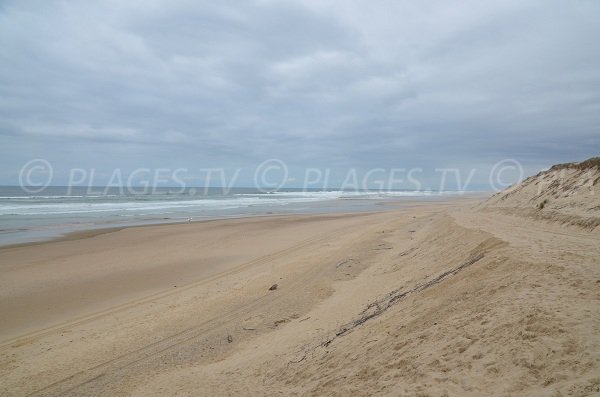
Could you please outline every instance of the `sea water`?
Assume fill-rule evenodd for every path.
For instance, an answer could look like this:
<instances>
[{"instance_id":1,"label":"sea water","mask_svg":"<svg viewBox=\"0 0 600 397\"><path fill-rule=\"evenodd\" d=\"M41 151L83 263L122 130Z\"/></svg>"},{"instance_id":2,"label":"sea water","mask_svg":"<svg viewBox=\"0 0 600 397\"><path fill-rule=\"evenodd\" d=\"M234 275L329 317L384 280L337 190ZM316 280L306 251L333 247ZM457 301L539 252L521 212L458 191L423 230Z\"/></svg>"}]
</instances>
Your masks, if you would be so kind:
<instances>
[{"instance_id":1,"label":"sea water","mask_svg":"<svg viewBox=\"0 0 600 397\"><path fill-rule=\"evenodd\" d=\"M417 198L425 199L456 194L456 192L406 191L353 191L290 189L275 191L264 191L253 188L164 188L144 189L125 189L117 187L48 187L39 192L31 193L31 189L11 186L0 186L0 245L37 241L61 236L70 232L91 229L159 223L188 222L210 219L263 215L336 212L371 211L382 209L381 202Z\"/></svg>"}]
</instances>

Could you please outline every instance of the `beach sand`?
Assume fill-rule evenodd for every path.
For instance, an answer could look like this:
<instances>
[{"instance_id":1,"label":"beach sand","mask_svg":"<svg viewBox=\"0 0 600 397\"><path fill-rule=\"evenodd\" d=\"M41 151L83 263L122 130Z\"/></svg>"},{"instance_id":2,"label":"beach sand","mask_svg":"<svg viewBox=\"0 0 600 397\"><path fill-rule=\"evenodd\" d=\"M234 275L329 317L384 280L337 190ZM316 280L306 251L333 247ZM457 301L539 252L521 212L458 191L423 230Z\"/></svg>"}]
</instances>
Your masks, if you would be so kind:
<instances>
[{"instance_id":1,"label":"beach sand","mask_svg":"<svg viewBox=\"0 0 600 397\"><path fill-rule=\"evenodd\" d=\"M533 218L505 208L500 211L481 208L481 199L464 198L441 202L415 203L398 209L388 205L385 212L326 215L280 216L130 228L34 245L0 249L0 396L42 395L47 396L102 395L164 396L267 395L546 396L583 396L600 394L600 230Z\"/></svg>"}]
</instances>

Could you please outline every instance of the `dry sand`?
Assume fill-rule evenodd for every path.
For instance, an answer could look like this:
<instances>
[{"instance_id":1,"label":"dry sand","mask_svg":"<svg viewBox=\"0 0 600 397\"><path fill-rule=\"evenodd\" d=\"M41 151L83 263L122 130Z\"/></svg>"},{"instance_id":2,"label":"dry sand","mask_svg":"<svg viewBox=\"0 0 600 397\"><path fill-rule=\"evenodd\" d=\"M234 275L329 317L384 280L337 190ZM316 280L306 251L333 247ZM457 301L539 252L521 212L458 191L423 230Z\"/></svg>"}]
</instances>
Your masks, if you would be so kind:
<instances>
[{"instance_id":1,"label":"dry sand","mask_svg":"<svg viewBox=\"0 0 600 397\"><path fill-rule=\"evenodd\" d=\"M250 395L533 396L583 396L600 394L600 229L528 217L506 205L500 212L469 198L440 203L423 203L379 213L272 217L133 228L82 238L0 250L0 361L0 396L42 395L57 396L93 395L180 396Z\"/></svg>"}]
</instances>

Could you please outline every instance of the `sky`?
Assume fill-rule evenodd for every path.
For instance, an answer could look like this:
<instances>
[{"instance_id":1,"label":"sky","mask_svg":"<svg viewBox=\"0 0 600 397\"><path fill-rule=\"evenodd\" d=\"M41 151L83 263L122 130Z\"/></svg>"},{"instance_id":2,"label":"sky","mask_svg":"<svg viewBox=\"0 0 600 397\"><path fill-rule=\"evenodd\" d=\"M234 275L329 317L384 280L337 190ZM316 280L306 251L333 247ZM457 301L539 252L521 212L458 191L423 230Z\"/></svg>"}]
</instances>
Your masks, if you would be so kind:
<instances>
[{"instance_id":1,"label":"sky","mask_svg":"<svg viewBox=\"0 0 600 397\"><path fill-rule=\"evenodd\" d=\"M235 185L252 185L257 165L275 158L286 163L286 187L303 182L307 169L331 170L331 184L339 184L352 168L361 175L371 169L421 169L418 175L426 186L437 183L443 169L459 169L464 180L474 168L473 186L485 186L493 166L506 159L518 161L525 176L556 163L582 160L600 153L600 2L595 0L553 1L429 1L355 1L341 0L239 1L101 0L92 2L1 0L0 11L0 184L16 185L28 160L43 159L52 165L53 184L66 184L78 168L89 179L94 170L93 184L105 184L118 168L125 176L137 169L186 169L179 175L191 185L205 185L204 168L223 168L227 176L242 168Z\"/></svg>"}]
</instances>

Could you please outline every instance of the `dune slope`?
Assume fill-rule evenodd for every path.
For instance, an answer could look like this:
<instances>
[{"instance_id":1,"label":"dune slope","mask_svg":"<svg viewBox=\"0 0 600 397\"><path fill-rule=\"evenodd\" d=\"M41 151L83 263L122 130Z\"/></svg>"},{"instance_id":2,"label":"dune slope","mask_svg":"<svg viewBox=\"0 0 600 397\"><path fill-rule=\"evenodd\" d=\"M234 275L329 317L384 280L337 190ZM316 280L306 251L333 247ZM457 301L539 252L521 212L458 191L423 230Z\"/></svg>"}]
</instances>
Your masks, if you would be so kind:
<instances>
[{"instance_id":1,"label":"dune slope","mask_svg":"<svg viewBox=\"0 0 600 397\"><path fill-rule=\"evenodd\" d=\"M495 195L482 204L482 208L499 210L510 214L521 215L547 221L578 225L592 230L600 225L600 157L595 157L579 163L569 163L556 165L547 170L526 179L521 183Z\"/></svg>"}]
</instances>

